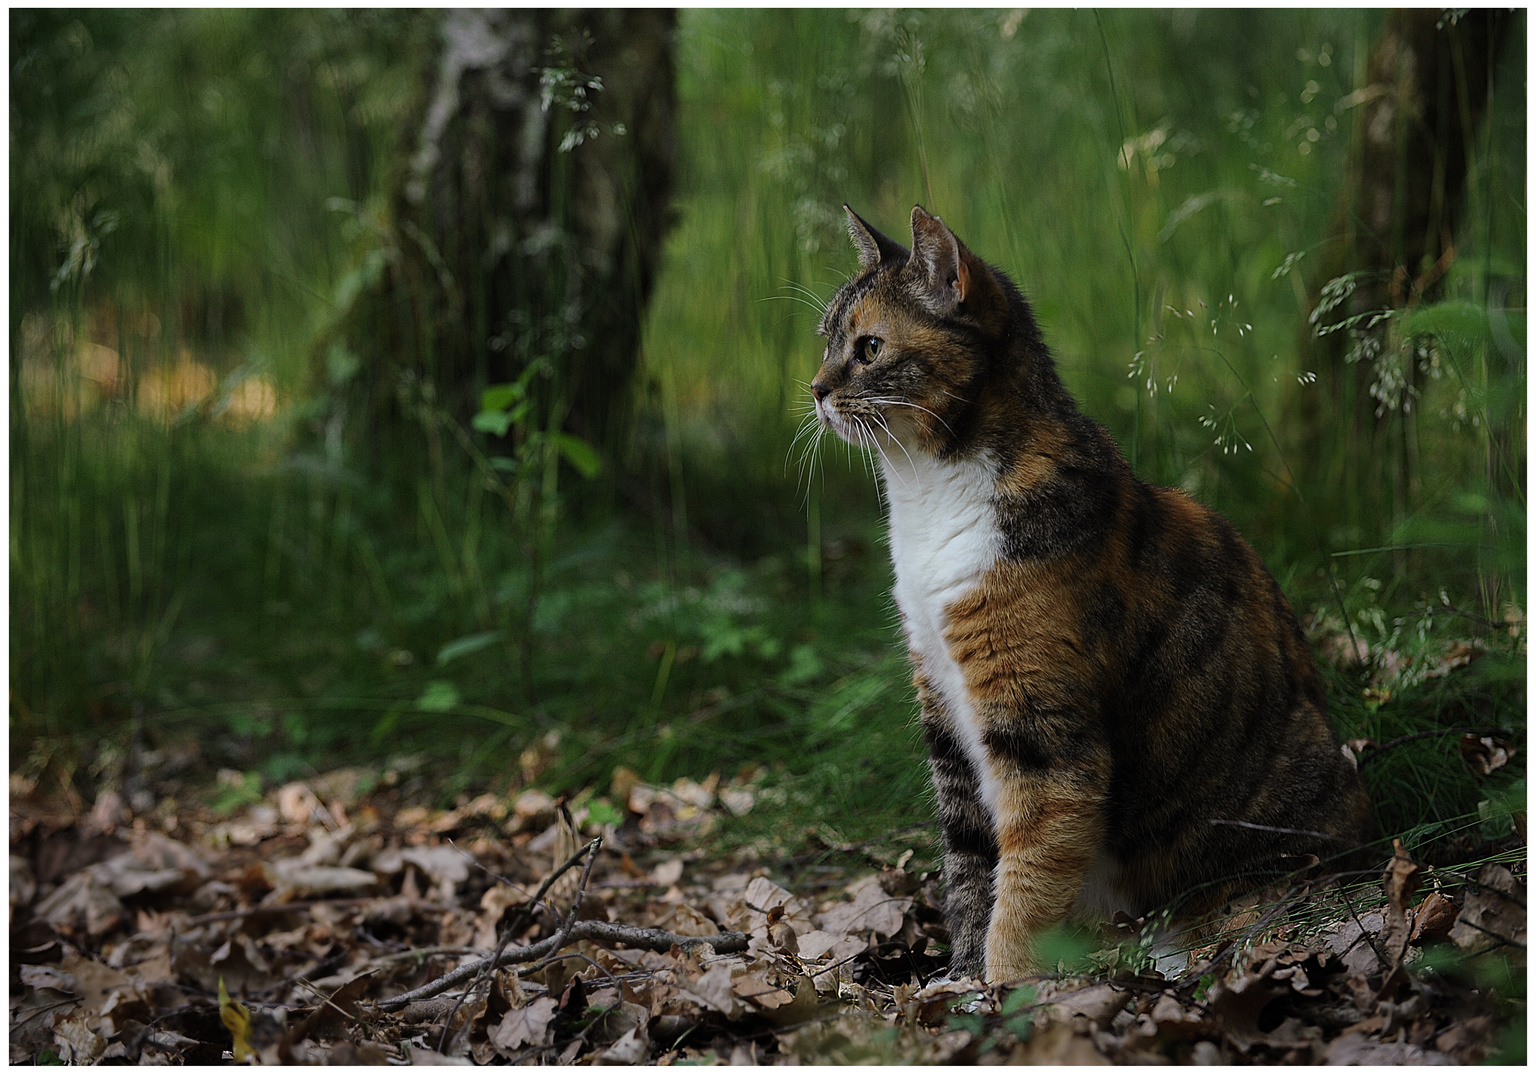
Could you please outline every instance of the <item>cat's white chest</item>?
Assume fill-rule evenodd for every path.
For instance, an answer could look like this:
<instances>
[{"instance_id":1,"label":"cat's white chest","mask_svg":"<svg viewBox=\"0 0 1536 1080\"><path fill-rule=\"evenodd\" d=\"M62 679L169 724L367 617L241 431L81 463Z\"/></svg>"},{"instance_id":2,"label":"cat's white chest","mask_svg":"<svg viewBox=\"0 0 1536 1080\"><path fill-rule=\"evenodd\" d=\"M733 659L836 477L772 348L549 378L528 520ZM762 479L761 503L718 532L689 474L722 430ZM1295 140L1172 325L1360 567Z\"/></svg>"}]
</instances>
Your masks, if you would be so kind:
<instances>
[{"instance_id":1,"label":"cat's white chest","mask_svg":"<svg viewBox=\"0 0 1536 1080\"><path fill-rule=\"evenodd\" d=\"M903 616L909 642L935 692L940 696L976 771L984 801L996 820L996 785L981 739L981 732L961 668L951 654L945 635L948 606L980 585L983 576L999 559L1003 544L992 500L995 482L994 464L987 458L956 462L939 461L920 454L907 457L900 449L885 454L886 489L890 508L889 538L896 577L894 594Z\"/></svg>"}]
</instances>

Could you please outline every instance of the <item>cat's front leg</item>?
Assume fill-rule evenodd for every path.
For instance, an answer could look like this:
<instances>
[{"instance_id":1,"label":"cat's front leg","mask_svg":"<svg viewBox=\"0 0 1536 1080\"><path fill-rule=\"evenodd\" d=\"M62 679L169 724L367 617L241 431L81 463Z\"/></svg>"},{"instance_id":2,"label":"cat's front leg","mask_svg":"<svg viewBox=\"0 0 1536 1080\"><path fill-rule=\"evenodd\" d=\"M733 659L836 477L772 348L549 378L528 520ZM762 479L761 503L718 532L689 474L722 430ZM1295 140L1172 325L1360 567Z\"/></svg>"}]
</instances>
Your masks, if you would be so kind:
<instances>
[{"instance_id":1,"label":"cat's front leg","mask_svg":"<svg viewBox=\"0 0 1536 1080\"><path fill-rule=\"evenodd\" d=\"M942 825L944 850L945 915L951 938L950 978L966 978L983 974L988 923L993 909L993 881L997 858L994 828L971 762L955 737L947 714L918 667L916 680L924 730L930 753L930 763Z\"/></svg>"},{"instance_id":2,"label":"cat's front leg","mask_svg":"<svg viewBox=\"0 0 1536 1080\"><path fill-rule=\"evenodd\" d=\"M1104 828L1099 785L1080 775L1064 775L1003 765L999 770L998 813L998 856L994 901L985 945L985 979L992 983L1006 982L1042 972L1036 945L1040 934L1065 920L1081 890L1088 869L1101 844Z\"/></svg>"}]
</instances>

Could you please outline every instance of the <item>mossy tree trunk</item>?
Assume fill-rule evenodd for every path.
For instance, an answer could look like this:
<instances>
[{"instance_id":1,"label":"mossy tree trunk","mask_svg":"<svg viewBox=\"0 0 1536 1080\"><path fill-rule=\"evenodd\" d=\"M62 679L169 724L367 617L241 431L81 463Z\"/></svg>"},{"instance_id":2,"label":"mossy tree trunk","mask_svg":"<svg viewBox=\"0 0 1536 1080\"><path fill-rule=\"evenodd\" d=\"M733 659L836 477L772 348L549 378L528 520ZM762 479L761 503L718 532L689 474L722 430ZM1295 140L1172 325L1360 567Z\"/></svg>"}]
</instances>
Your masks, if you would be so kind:
<instances>
[{"instance_id":1,"label":"mossy tree trunk","mask_svg":"<svg viewBox=\"0 0 1536 1080\"><path fill-rule=\"evenodd\" d=\"M402 449L401 436L419 446L421 404L466 423L484 386L512 381L533 362L551 370L540 397L567 429L610 450L623 429L644 308L657 270L670 197L674 139L673 12L656 10L454 10L441 15L440 48L427 74L423 100L390 201L340 307L342 317L317 358L335 390L328 434L376 462Z\"/></svg>"}]
</instances>

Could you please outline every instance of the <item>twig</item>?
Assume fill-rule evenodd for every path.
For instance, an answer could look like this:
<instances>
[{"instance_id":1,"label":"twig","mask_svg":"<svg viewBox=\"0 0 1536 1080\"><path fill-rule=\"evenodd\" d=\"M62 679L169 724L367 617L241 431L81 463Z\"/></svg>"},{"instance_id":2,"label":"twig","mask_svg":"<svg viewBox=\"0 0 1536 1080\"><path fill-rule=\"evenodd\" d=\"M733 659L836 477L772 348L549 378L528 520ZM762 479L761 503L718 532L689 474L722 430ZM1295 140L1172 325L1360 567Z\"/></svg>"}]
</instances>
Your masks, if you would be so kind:
<instances>
[{"instance_id":1,"label":"twig","mask_svg":"<svg viewBox=\"0 0 1536 1080\"><path fill-rule=\"evenodd\" d=\"M1392 740L1361 755L1357 767L1362 768L1381 754L1400 745L1420 739L1465 734L1495 736L1513 734L1505 729L1489 728L1475 728L1463 726L1459 727L1411 733Z\"/></svg>"},{"instance_id":2,"label":"twig","mask_svg":"<svg viewBox=\"0 0 1536 1080\"><path fill-rule=\"evenodd\" d=\"M315 978L330 974L343 963L346 958L344 954L322 959L301 972L265 988L250 996L250 1000L267 1001L288 987L297 984L303 984Z\"/></svg>"},{"instance_id":3,"label":"twig","mask_svg":"<svg viewBox=\"0 0 1536 1080\"><path fill-rule=\"evenodd\" d=\"M1358 912L1346 893L1341 892L1340 897L1360 931L1360 936L1355 939L1341 952L1341 956L1348 953L1363 939L1383 966L1389 968L1390 974L1395 974L1396 970L1389 958L1378 944L1371 932L1365 928ZM1378 991L1375 997L1380 998L1382 991Z\"/></svg>"},{"instance_id":4,"label":"twig","mask_svg":"<svg viewBox=\"0 0 1536 1080\"><path fill-rule=\"evenodd\" d=\"M461 854L475 867L484 872L495 881L521 892L526 892L523 886L502 876L483 864L470 853L459 847L452 838L448 838L446 842L452 848Z\"/></svg>"},{"instance_id":5,"label":"twig","mask_svg":"<svg viewBox=\"0 0 1536 1080\"><path fill-rule=\"evenodd\" d=\"M508 1060L505 1064L512 1065L516 1065L527 1059L547 1052L556 1049L559 1043L549 1043L543 1045L530 1048L517 1056Z\"/></svg>"},{"instance_id":6,"label":"twig","mask_svg":"<svg viewBox=\"0 0 1536 1080\"><path fill-rule=\"evenodd\" d=\"M637 927L602 921L588 920L575 923L569 941L594 939L647 948L657 951L666 951L675 945L688 948L709 944L718 953L736 953L746 951L750 940L744 932L730 931L721 934L696 936L675 934L661 929Z\"/></svg>"},{"instance_id":7,"label":"twig","mask_svg":"<svg viewBox=\"0 0 1536 1080\"><path fill-rule=\"evenodd\" d=\"M846 964L862 955L866 950L861 951L841 960L837 960L813 972L806 972L803 977L807 977L814 978L825 973L833 970Z\"/></svg>"},{"instance_id":8,"label":"twig","mask_svg":"<svg viewBox=\"0 0 1536 1080\"><path fill-rule=\"evenodd\" d=\"M556 953L562 948L569 937L584 899L597 851L601 844L601 837L597 837L586 846L586 851L589 855L583 867L583 872L574 897L571 902L566 918L549 949L550 954Z\"/></svg>"},{"instance_id":9,"label":"twig","mask_svg":"<svg viewBox=\"0 0 1536 1080\"><path fill-rule=\"evenodd\" d=\"M1266 915L1250 928L1245 928L1241 936L1228 943L1209 961L1197 971L1188 972L1172 986L1175 994L1181 994L1199 982L1205 975L1213 973L1228 960L1237 947L1239 940L1250 941L1288 910L1287 906L1301 891L1300 886L1292 886L1271 908Z\"/></svg>"},{"instance_id":10,"label":"twig","mask_svg":"<svg viewBox=\"0 0 1536 1080\"><path fill-rule=\"evenodd\" d=\"M545 879L535 893L522 907L503 937L509 941L522 933L532 919L535 908L552 886L566 873L590 855L595 859L596 850L601 844L601 837L597 837L579 849ZM582 880L586 881L586 873Z\"/></svg>"},{"instance_id":11,"label":"twig","mask_svg":"<svg viewBox=\"0 0 1536 1080\"><path fill-rule=\"evenodd\" d=\"M595 920L580 920L571 925L565 944L589 939L665 951L676 945L685 949L706 945L721 953L745 952L750 941L745 933L731 931L717 935L697 936L680 935L660 929L635 927ZM377 1008L393 1011L411 1002L428 998L460 984L490 967L495 969L539 958L552 952L554 938L504 951L499 958L489 955L462 965L431 983L377 1004Z\"/></svg>"},{"instance_id":12,"label":"twig","mask_svg":"<svg viewBox=\"0 0 1536 1080\"><path fill-rule=\"evenodd\" d=\"M1527 908L1526 900L1508 891L1493 885L1478 880L1452 870L1429 867L1426 872L1432 875L1445 875L1458 879L1465 885L1477 890L1486 889L1511 901L1523 909Z\"/></svg>"},{"instance_id":13,"label":"twig","mask_svg":"<svg viewBox=\"0 0 1536 1080\"><path fill-rule=\"evenodd\" d=\"M516 935L520 933L525 919L531 919L533 906L548 888L581 859L585 859L581 879L565 920L548 952L555 953L562 947L578 914L601 841L601 835L582 847L546 879L539 891L524 907L517 920L502 934L491 962L461 994L459 1000L449 1014L438 1046L441 1054L453 1029L453 1018L471 992L477 990L481 977L495 970L499 958Z\"/></svg>"},{"instance_id":14,"label":"twig","mask_svg":"<svg viewBox=\"0 0 1536 1080\"><path fill-rule=\"evenodd\" d=\"M357 1018L334 1002L334 993L327 993L308 979L298 978L296 983L321 999L319 1008L330 1007L347 1019L356 1022Z\"/></svg>"},{"instance_id":15,"label":"twig","mask_svg":"<svg viewBox=\"0 0 1536 1080\"><path fill-rule=\"evenodd\" d=\"M369 965L392 965L411 960L418 960L441 955L459 955L475 953L479 950L469 946L439 946L437 947L422 947L384 955L368 961Z\"/></svg>"},{"instance_id":16,"label":"twig","mask_svg":"<svg viewBox=\"0 0 1536 1080\"><path fill-rule=\"evenodd\" d=\"M583 985L590 988L601 982L617 982L617 977L593 959L579 952L572 952L549 955L521 970L517 974L519 978L534 974L546 967L558 962L566 960L580 960L598 969L605 977Z\"/></svg>"}]
</instances>

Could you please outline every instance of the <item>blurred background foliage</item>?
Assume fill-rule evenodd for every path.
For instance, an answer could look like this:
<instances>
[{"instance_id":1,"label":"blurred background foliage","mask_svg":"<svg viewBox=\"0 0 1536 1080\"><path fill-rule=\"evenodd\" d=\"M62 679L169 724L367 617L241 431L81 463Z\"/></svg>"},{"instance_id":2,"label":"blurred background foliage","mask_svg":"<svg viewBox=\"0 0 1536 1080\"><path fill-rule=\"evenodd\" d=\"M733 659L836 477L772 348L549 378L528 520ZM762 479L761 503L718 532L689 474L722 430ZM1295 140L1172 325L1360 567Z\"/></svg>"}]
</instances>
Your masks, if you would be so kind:
<instances>
[{"instance_id":1,"label":"blurred background foliage","mask_svg":"<svg viewBox=\"0 0 1536 1080\"><path fill-rule=\"evenodd\" d=\"M277 782L341 761L416 762L440 795L533 783L599 798L616 764L656 781L714 772L757 775L771 792L752 829L878 843L930 814L873 479L860 456L796 441L818 357L817 307L854 268L841 203L898 238L918 201L1026 289L1069 386L1148 480L1183 487L1235 520L1268 562L1321 647L1342 736L1374 741L1368 772L1387 830L1487 831L1523 805L1523 787L1470 770L1456 749L1463 729L1523 741L1525 706L1525 15L1480 59L1490 96L1455 145L1467 179L1431 289L1336 331L1347 358L1316 332L1346 318L1356 276L1322 268L1324 247L1347 229L1350 175L1371 93L1367 65L1392 16L1380 11L683 11L671 47L677 98L673 217L645 322L627 437L598 459L530 387L492 389L480 409L395 450L416 485L383 484L334 437L340 386L372 359L330 347L338 324L393 250L399 190L441 45L440 12L16 10L11 13L11 756L13 773L73 790L131 778L195 746L196 760ZM1338 364L1370 372L1366 417L1339 391Z\"/></svg>"}]
</instances>

